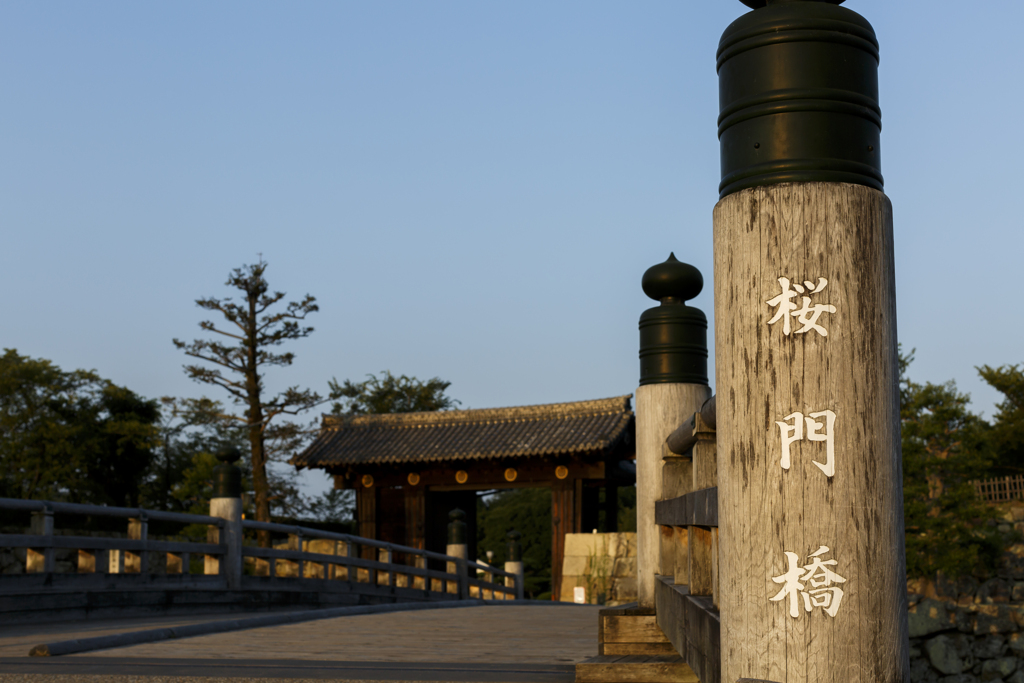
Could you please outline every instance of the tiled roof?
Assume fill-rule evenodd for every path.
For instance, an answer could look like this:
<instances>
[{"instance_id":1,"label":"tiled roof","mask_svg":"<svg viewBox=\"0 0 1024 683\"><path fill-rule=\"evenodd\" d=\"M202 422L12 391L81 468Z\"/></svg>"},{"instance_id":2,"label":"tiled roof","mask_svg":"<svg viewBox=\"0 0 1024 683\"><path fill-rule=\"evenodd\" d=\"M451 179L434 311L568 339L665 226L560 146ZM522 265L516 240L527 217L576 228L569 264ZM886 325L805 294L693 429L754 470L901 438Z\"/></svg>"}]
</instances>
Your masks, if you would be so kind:
<instances>
[{"instance_id":1,"label":"tiled roof","mask_svg":"<svg viewBox=\"0 0 1024 683\"><path fill-rule=\"evenodd\" d=\"M292 459L291 463L299 467L325 467L366 464L410 463L552 455L601 451L617 445L627 433L633 420L629 395L607 399L505 408L350 416L324 415L319 437L303 452Z\"/></svg>"}]
</instances>

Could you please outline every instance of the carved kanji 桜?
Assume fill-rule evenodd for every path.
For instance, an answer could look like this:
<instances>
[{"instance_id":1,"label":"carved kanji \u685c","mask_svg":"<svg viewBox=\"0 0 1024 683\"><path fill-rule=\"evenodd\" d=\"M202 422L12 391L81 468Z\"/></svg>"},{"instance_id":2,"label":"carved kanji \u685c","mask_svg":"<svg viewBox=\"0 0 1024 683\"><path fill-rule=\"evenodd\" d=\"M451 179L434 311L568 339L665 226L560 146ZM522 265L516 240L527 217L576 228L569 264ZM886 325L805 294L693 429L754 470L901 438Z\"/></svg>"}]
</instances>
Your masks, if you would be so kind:
<instances>
[{"instance_id":1,"label":"carved kanji \u685c","mask_svg":"<svg viewBox=\"0 0 1024 683\"><path fill-rule=\"evenodd\" d=\"M844 595L843 589L832 584L846 583L846 579L829 568L837 565L837 560L822 560L821 557L832 551L826 546L820 546L817 551L808 556L811 563L799 566L799 556L795 553L785 552L788 567L786 573L772 578L772 582L783 584L781 591L768 600L777 602L789 598L789 615L794 618L798 618L801 597L805 612L810 612L816 607L820 608L831 617L835 617Z\"/></svg>"},{"instance_id":2,"label":"carved kanji \u685c","mask_svg":"<svg viewBox=\"0 0 1024 683\"><path fill-rule=\"evenodd\" d=\"M805 280L803 284L793 283L787 278L781 276L778 281L783 291L775 297L766 301L768 305L777 308L775 315L767 322L770 326L782 320L784 335L788 336L793 332L790 318L795 317L802 326L794 334L802 334L813 330L823 337L828 335L828 330L817 322L823 313L836 313L836 307L829 304L811 304L810 295L820 293L828 284L828 280L822 277L818 278L817 285ZM802 305L798 305L794 300L800 295Z\"/></svg>"}]
</instances>

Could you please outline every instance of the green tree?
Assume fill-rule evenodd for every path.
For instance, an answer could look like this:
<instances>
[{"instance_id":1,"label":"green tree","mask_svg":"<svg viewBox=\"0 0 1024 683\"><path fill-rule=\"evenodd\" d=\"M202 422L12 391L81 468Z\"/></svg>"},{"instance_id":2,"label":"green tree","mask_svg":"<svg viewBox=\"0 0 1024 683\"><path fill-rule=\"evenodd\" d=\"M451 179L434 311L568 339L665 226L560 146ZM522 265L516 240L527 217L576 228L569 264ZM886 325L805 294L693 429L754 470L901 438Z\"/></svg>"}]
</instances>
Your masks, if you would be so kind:
<instances>
[{"instance_id":1,"label":"green tree","mask_svg":"<svg viewBox=\"0 0 1024 683\"><path fill-rule=\"evenodd\" d=\"M243 426L234 421L223 419L224 408L221 403L205 397L181 399L163 396L161 403L160 435L159 442L142 487L142 496L145 506L155 509L180 511L202 509L204 515L208 509L208 497L202 499L207 505L199 504L185 506L184 498L176 494L188 476L188 471L196 466L196 456L204 453L211 456L223 448L231 447L242 448L246 445L246 433Z\"/></svg>"},{"instance_id":2,"label":"green tree","mask_svg":"<svg viewBox=\"0 0 1024 683\"><path fill-rule=\"evenodd\" d=\"M489 550L494 552L494 562L500 566L507 558L507 533L515 529L521 534L524 568L524 587L528 597L535 598L551 591L551 547L552 533L551 510L551 491L547 488L521 488L503 490L485 499L479 499L477 514L477 553L484 554Z\"/></svg>"},{"instance_id":3,"label":"green tree","mask_svg":"<svg viewBox=\"0 0 1024 683\"><path fill-rule=\"evenodd\" d=\"M1002 551L1003 542L992 525L993 511L979 500L971 483L988 469L991 454L986 423L968 409L969 396L958 392L954 382L939 385L914 383L907 376L907 369L913 358L913 352L906 355L900 354L900 389L907 565L908 577L932 576L938 571L950 576L987 572L994 568Z\"/></svg>"},{"instance_id":4,"label":"green tree","mask_svg":"<svg viewBox=\"0 0 1024 683\"><path fill-rule=\"evenodd\" d=\"M994 475L1011 475L1024 473L1024 372L1016 365L1008 365L995 368L986 365L978 368L980 375L988 384L1002 393L1005 399L998 404L991 431L992 444L994 452Z\"/></svg>"},{"instance_id":5,"label":"green tree","mask_svg":"<svg viewBox=\"0 0 1024 683\"><path fill-rule=\"evenodd\" d=\"M448 410L460 405L459 401L444 394L451 383L436 377L425 381L403 375L395 377L390 371L384 371L380 377L370 373L367 380L356 384L347 379L342 385L334 378L329 383L332 399L342 399L333 404L332 413L349 415L416 412Z\"/></svg>"},{"instance_id":6,"label":"green tree","mask_svg":"<svg viewBox=\"0 0 1024 683\"><path fill-rule=\"evenodd\" d=\"M221 336L212 340L195 340L189 344L174 338L173 344L187 354L214 366L185 365L186 374L195 381L223 388L242 409L241 414L226 412L220 417L238 422L246 428L249 445L256 519L269 522L271 518L271 488L268 476L268 462L272 453L267 442L289 438L297 429L272 422L281 415L299 415L321 403L321 397L313 391L293 386L269 398L264 385L264 372L267 368L292 365L294 353L277 353L273 349L288 341L305 338L313 332L313 328L299 325L307 316L319 310L314 297L307 294L301 301L291 302L274 312L268 312L286 296L283 292L271 292L264 276L268 263L262 261L234 269L225 284L241 292L241 300L206 298L195 301L199 307L222 315L227 325L223 330L211 321L200 322L201 329ZM260 533L261 546L269 544L269 534Z\"/></svg>"},{"instance_id":7,"label":"green tree","mask_svg":"<svg viewBox=\"0 0 1024 683\"><path fill-rule=\"evenodd\" d=\"M19 355L14 349L6 349L0 360L0 495L7 497L62 500L72 502L118 505L137 504L141 484L157 443L159 409L156 403L101 378L92 371L64 371L50 361Z\"/></svg>"}]
</instances>

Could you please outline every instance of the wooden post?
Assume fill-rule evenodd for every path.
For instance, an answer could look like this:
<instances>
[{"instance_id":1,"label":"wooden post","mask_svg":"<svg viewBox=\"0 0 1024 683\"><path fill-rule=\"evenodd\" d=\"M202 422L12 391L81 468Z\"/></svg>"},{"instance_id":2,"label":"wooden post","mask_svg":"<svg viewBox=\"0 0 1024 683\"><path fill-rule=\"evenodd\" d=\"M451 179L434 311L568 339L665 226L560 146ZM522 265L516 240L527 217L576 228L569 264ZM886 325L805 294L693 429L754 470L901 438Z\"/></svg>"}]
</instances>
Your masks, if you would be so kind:
<instances>
[{"instance_id":1,"label":"wooden post","mask_svg":"<svg viewBox=\"0 0 1024 683\"><path fill-rule=\"evenodd\" d=\"M234 590L240 588L241 582L243 561L242 554L243 529L242 524L242 498L226 497L224 498L212 498L210 504L210 515L225 520L220 542L227 544L227 554L220 559L224 564L219 569L224 573L228 589Z\"/></svg>"},{"instance_id":2,"label":"wooden post","mask_svg":"<svg viewBox=\"0 0 1024 683\"><path fill-rule=\"evenodd\" d=\"M689 584L690 594L701 596L714 595L717 582L717 529L708 527L690 526L688 530L689 546ZM715 430L706 425L698 410L694 416L693 432L696 439L692 449L692 490L696 491L716 487L718 483L717 468L716 436Z\"/></svg>"},{"instance_id":3,"label":"wooden post","mask_svg":"<svg viewBox=\"0 0 1024 683\"><path fill-rule=\"evenodd\" d=\"M551 490L552 496L552 579L551 588L553 601L561 601L561 595L565 546L565 534L573 532L575 525L574 515L575 509L575 486L570 482L562 482L554 485Z\"/></svg>"},{"instance_id":4,"label":"wooden post","mask_svg":"<svg viewBox=\"0 0 1024 683\"><path fill-rule=\"evenodd\" d=\"M55 569L55 551L52 545L54 531L53 512L49 505L46 505L43 511L31 513L31 533L45 537L46 546L39 552L31 548L27 549L26 558L26 569L27 573L38 572L52 573Z\"/></svg>"},{"instance_id":5,"label":"wooden post","mask_svg":"<svg viewBox=\"0 0 1024 683\"><path fill-rule=\"evenodd\" d=\"M640 385L636 392L637 584L639 609L655 608L655 584L657 575L676 575L679 539L671 527L661 529L655 522L655 503L665 498L664 462L666 438L686 419L698 410L711 393L707 380L707 321L703 312L684 303L700 294L703 286L703 278L697 268L678 261L672 253L667 260L648 269L643 275L642 286L646 296L660 302L659 306L644 311L640 318ZM685 475L685 468L670 466L667 471L670 477ZM687 487L688 481L670 482L669 490L676 491Z\"/></svg>"},{"instance_id":6,"label":"wooden post","mask_svg":"<svg viewBox=\"0 0 1024 683\"><path fill-rule=\"evenodd\" d=\"M908 654L891 207L883 192L863 186L834 183L794 183L752 188L725 197L715 209L716 327L720 549L723 682L749 677L788 682L812 680L850 683L903 681L908 669ZM801 304L819 307L802 318L779 305Z\"/></svg>"},{"instance_id":7,"label":"wooden post","mask_svg":"<svg viewBox=\"0 0 1024 683\"><path fill-rule=\"evenodd\" d=\"M688 529L680 525L679 527L662 527L662 565L668 575L673 575L675 585L686 585L689 581ZM663 443L662 495L663 499L671 499L690 493L693 489L692 458L672 454Z\"/></svg>"},{"instance_id":8,"label":"wooden post","mask_svg":"<svg viewBox=\"0 0 1024 683\"><path fill-rule=\"evenodd\" d=\"M447 563L447 573L457 575L456 586L456 591L460 599L468 599L470 594L469 578L467 561L468 553L466 515L461 509L455 509L448 514L450 520L447 530L447 537L446 554L456 559ZM450 587L446 592L452 592Z\"/></svg>"},{"instance_id":9,"label":"wooden post","mask_svg":"<svg viewBox=\"0 0 1024 683\"><path fill-rule=\"evenodd\" d=\"M128 526L128 538L131 540L147 541L148 537L148 523L146 515L143 511L138 518L130 518ZM141 550L136 553L130 553L128 556L129 565L128 570L137 572L143 574L149 573L149 553L145 550Z\"/></svg>"}]
</instances>

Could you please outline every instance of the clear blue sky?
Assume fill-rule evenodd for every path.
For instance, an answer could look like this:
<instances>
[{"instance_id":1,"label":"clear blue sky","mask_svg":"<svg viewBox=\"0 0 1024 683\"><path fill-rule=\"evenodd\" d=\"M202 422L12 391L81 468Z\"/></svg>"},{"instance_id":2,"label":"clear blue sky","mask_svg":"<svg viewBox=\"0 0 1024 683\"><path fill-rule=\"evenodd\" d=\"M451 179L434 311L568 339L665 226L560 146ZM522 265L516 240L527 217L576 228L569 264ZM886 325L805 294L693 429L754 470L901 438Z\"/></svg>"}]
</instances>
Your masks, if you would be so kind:
<instances>
[{"instance_id":1,"label":"clear blue sky","mask_svg":"<svg viewBox=\"0 0 1024 683\"><path fill-rule=\"evenodd\" d=\"M313 336L289 347L299 355L294 367L269 374L270 387L299 383L324 392L330 377L358 379L380 370L451 380L450 393L471 408L586 399L632 393L638 380L636 318L650 304L639 287L642 272L672 252L703 270L708 286L695 303L712 316L711 216L719 181L715 52L722 29L746 9L737 0L616 2L366 2L7 2L0 5L0 345L71 368L89 368L146 396L217 394L186 379L170 339L198 337L196 297L228 295L223 283L231 268L265 257L271 284L297 299L308 292L320 300ZM1024 4L1003 0L977 3L849 0L875 27L882 44L883 170L895 213L899 337L918 352L911 376L920 381L956 380L988 416L996 395L981 384L973 366L1024 362L1020 191L1024 137L1019 125L1024 104Z\"/></svg>"}]
</instances>

